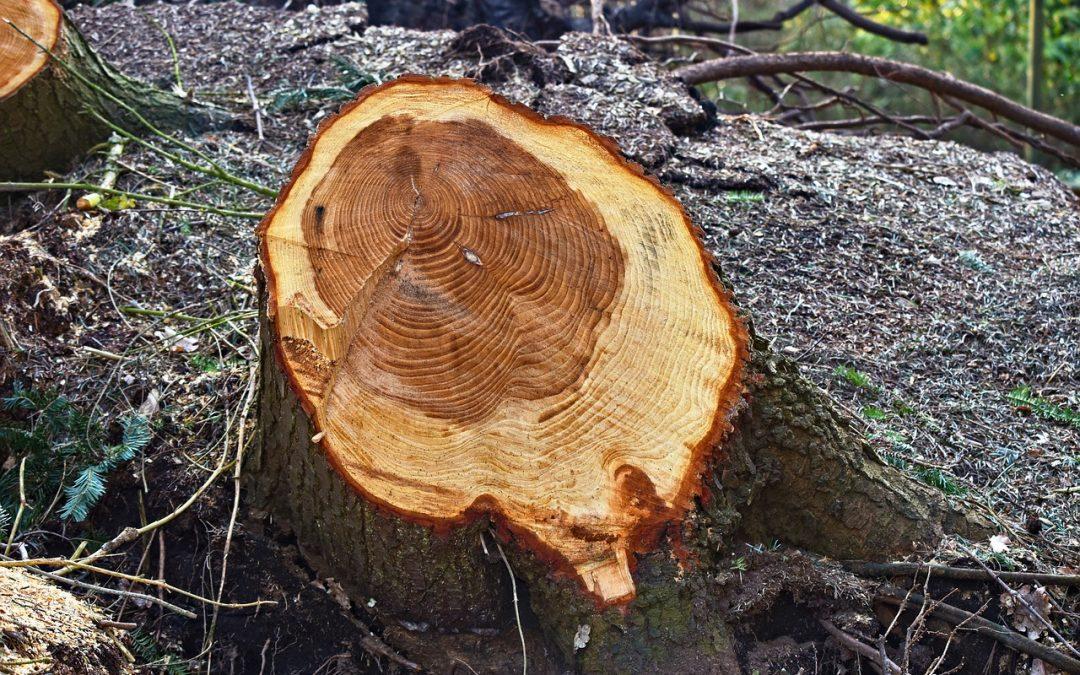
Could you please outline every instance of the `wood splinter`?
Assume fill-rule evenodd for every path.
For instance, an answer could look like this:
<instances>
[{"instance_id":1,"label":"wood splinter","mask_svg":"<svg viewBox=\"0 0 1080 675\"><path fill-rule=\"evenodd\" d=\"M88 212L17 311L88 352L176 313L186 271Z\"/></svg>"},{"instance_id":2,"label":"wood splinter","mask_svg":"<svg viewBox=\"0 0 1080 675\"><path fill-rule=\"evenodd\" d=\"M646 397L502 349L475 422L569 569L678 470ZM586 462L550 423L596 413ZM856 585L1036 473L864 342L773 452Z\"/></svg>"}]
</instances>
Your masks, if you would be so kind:
<instances>
[{"instance_id":1,"label":"wood splinter","mask_svg":"<svg viewBox=\"0 0 1080 675\"><path fill-rule=\"evenodd\" d=\"M741 394L740 375L748 339L686 215L672 196L622 158L612 143L565 119L546 119L469 81L408 77L368 90L321 129L258 234L274 347L331 465L361 496L404 519L444 530L487 513L529 548L576 578L603 605L633 599L632 554L654 547L665 526L680 519L699 490L703 462L729 428L729 418Z\"/></svg>"}]
</instances>

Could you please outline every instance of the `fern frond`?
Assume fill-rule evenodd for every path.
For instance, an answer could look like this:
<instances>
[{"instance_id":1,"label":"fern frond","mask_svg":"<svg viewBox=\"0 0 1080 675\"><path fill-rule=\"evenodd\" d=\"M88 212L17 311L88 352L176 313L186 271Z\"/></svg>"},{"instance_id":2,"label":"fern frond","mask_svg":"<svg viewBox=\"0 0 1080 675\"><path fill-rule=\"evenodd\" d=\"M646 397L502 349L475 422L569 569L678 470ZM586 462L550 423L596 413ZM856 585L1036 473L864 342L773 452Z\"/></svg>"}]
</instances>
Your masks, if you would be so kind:
<instances>
[{"instance_id":1,"label":"fern frond","mask_svg":"<svg viewBox=\"0 0 1080 675\"><path fill-rule=\"evenodd\" d=\"M1025 386L1015 389L1008 394L1007 398L1016 406L1027 406L1040 417L1072 426L1080 430L1080 413L1074 411L1067 407L1053 403L1033 393L1030 387Z\"/></svg>"},{"instance_id":2,"label":"fern frond","mask_svg":"<svg viewBox=\"0 0 1080 675\"><path fill-rule=\"evenodd\" d=\"M20 382L13 383L13 392L11 396L0 398L0 404L2 404L3 408L10 411L19 409L26 410L33 410L36 406L34 400L31 398L30 393Z\"/></svg>"}]
</instances>

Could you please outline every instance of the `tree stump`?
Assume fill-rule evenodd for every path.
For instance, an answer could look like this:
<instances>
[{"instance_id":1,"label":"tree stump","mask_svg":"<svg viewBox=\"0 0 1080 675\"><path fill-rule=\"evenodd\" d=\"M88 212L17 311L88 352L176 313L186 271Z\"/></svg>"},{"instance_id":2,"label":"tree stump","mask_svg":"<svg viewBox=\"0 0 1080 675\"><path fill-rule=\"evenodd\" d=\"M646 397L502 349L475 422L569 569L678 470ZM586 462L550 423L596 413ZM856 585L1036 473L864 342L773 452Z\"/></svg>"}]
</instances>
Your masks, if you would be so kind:
<instances>
[{"instance_id":1,"label":"tree stump","mask_svg":"<svg viewBox=\"0 0 1080 675\"><path fill-rule=\"evenodd\" d=\"M228 117L221 111L188 101L125 77L102 61L68 20L55 0L0 0L0 180L37 180L45 170L63 171L77 157L105 139L111 133L108 127L88 112L93 110L116 123L132 123L131 115L115 102L120 100L163 129L184 129L193 132L224 123Z\"/></svg>"},{"instance_id":2,"label":"tree stump","mask_svg":"<svg viewBox=\"0 0 1080 675\"><path fill-rule=\"evenodd\" d=\"M724 667L731 633L707 592L720 543L767 536L833 556L883 558L972 523L941 497L880 462L818 393L749 332L676 198L622 157L612 142L563 118L546 119L469 81L408 77L368 90L321 129L259 230L264 316L260 427L253 501L291 529L308 559L387 620L434 628L447 636L470 629L513 630L512 589L487 529L492 523L527 594L540 662L589 670L665 669L676 672ZM450 669L447 653L470 654L470 667L506 668L512 660L484 661L469 637L447 637L455 646L395 628L396 643L414 654L438 643L428 666Z\"/></svg>"}]
</instances>

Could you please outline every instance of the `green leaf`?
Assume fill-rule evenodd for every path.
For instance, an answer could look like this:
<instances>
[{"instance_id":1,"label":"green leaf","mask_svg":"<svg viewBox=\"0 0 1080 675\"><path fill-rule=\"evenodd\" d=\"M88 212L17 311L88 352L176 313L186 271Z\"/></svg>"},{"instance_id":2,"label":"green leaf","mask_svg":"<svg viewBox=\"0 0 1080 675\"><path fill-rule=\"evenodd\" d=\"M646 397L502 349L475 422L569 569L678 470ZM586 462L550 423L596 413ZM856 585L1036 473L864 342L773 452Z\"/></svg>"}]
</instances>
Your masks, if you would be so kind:
<instances>
[{"instance_id":1,"label":"green leaf","mask_svg":"<svg viewBox=\"0 0 1080 675\"><path fill-rule=\"evenodd\" d=\"M862 415L868 419L878 421L886 419L887 415L885 411L875 406L867 406L862 408Z\"/></svg>"},{"instance_id":2,"label":"green leaf","mask_svg":"<svg viewBox=\"0 0 1080 675\"><path fill-rule=\"evenodd\" d=\"M870 390L873 389L869 377L851 366L838 366L834 371L835 375L843 379L853 386L858 388Z\"/></svg>"}]
</instances>

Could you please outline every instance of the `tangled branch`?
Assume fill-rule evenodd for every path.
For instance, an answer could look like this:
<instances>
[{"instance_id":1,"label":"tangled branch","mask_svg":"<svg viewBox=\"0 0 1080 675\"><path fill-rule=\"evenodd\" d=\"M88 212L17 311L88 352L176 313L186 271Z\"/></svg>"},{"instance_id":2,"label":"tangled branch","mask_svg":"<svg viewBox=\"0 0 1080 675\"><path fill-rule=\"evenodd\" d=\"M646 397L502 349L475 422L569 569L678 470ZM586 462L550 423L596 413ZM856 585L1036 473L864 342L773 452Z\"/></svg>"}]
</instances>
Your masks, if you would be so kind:
<instances>
[{"instance_id":1,"label":"tangled branch","mask_svg":"<svg viewBox=\"0 0 1080 675\"><path fill-rule=\"evenodd\" d=\"M694 84L743 77L811 72L849 72L913 86L947 97L975 105L1034 131L1051 136L1080 148L1080 127L1062 119L1029 108L990 90L947 74L916 65L883 58L839 52L804 52L777 54L754 54L708 60L675 70L675 75L689 84Z\"/></svg>"}]
</instances>

